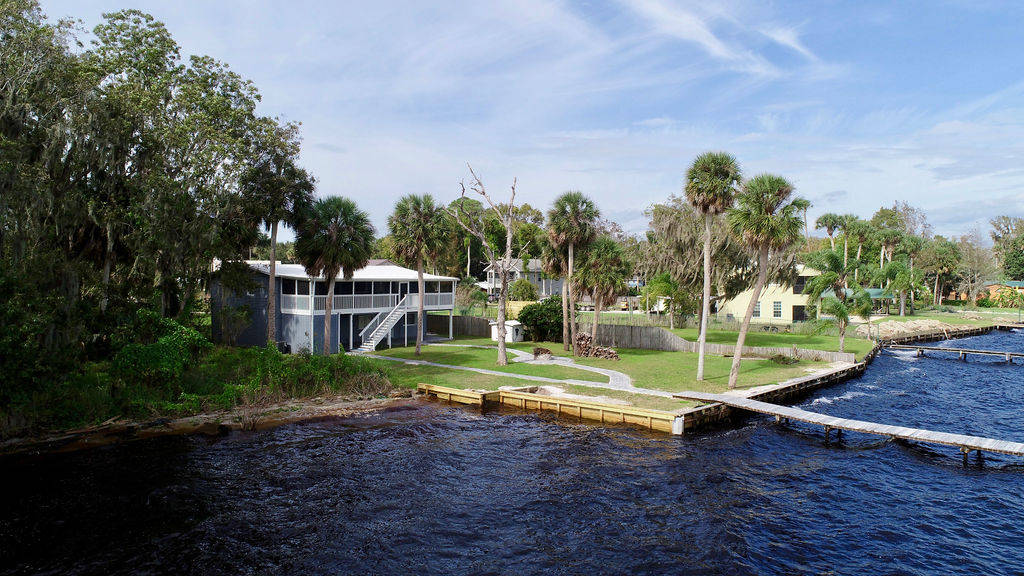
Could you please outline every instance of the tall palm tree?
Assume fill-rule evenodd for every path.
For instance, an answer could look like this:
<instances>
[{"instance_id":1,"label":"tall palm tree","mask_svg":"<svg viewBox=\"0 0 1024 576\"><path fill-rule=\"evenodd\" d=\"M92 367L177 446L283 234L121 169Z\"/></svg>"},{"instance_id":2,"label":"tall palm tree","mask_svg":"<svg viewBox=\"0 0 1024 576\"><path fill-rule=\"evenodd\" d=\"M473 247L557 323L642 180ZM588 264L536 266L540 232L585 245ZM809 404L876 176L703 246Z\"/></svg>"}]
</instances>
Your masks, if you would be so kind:
<instances>
[{"instance_id":1,"label":"tall palm tree","mask_svg":"<svg viewBox=\"0 0 1024 576\"><path fill-rule=\"evenodd\" d=\"M767 279L768 260L773 251L783 250L799 240L801 225L800 213L809 203L803 198L792 198L793 185L783 177L771 174L761 174L748 181L737 198L737 206L728 210L728 221L733 231L751 251L758 254L758 273L738 337L729 378L729 389L735 388L738 377L743 347L753 313Z\"/></svg>"},{"instance_id":2,"label":"tall palm tree","mask_svg":"<svg viewBox=\"0 0 1024 576\"><path fill-rule=\"evenodd\" d=\"M816 229L820 229L824 228L830 241L830 245L833 250L835 249L835 242L834 237L835 231L843 227L843 217L834 213L825 213L818 217L816 221Z\"/></svg>"},{"instance_id":3,"label":"tall palm tree","mask_svg":"<svg viewBox=\"0 0 1024 576\"><path fill-rule=\"evenodd\" d=\"M567 256L566 281L563 291L563 309L568 308L569 312L567 319L568 326L563 325L563 342L567 336L575 354L576 321L575 306L575 299L569 297L573 292L573 282L575 251L592 242L596 234L596 223L600 213L593 201L579 191L568 191L556 198L552 207L548 212L548 237L551 244L558 249L565 248Z\"/></svg>"},{"instance_id":4,"label":"tall palm tree","mask_svg":"<svg viewBox=\"0 0 1024 576\"><path fill-rule=\"evenodd\" d=\"M550 242L543 242L541 249L541 260L542 272L552 278L558 279L567 277L567 271L568 263L567 252L558 247L553 246ZM564 349L568 349L567 335L568 323L568 311L566 305L568 299L567 282L563 280L562 285L562 311L563 345Z\"/></svg>"},{"instance_id":5,"label":"tall palm tree","mask_svg":"<svg viewBox=\"0 0 1024 576\"><path fill-rule=\"evenodd\" d=\"M375 231L366 212L360 210L352 200L341 197L329 197L315 201L300 225L295 243L296 257L311 277L321 277L328 283L328 290L325 308L323 353L328 356L331 352L331 319L336 278L340 271L345 279L351 279L354 272L366 265L372 253Z\"/></svg>"},{"instance_id":6,"label":"tall palm tree","mask_svg":"<svg viewBox=\"0 0 1024 576\"><path fill-rule=\"evenodd\" d=\"M445 213L442 207L436 204L431 195L415 195L411 194L402 197L395 206L393 213L388 217L388 225L394 251L403 264L416 266L418 282L418 294L415 355L420 355L422 344L425 293L424 270L425 259L436 260L447 244L448 228L445 224Z\"/></svg>"},{"instance_id":7,"label":"tall palm tree","mask_svg":"<svg viewBox=\"0 0 1024 576\"><path fill-rule=\"evenodd\" d=\"M685 194L688 200L704 217L703 274L702 308L700 329L698 339L698 356L697 381L703 381L705 351L710 310L711 288L711 256L712 224L714 217L732 207L741 175L740 167L733 156L724 152L705 152L697 157L687 171L685 186Z\"/></svg>"},{"instance_id":8,"label":"tall palm tree","mask_svg":"<svg viewBox=\"0 0 1024 576\"><path fill-rule=\"evenodd\" d=\"M857 244L857 249L855 259L858 263L857 267L854 271L854 282L859 282L859 263L861 262L863 245L874 235L873 225L869 222L859 218L855 218L845 224L844 231L848 236L856 240Z\"/></svg>"},{"instance_id":9,"label":"tall palm tree","mask_svg":"<svg viewBox=\"0 0 1024 576\"><path fill-rule=\"evenodd\" d=\"M855 314L870 320L872 305L871 298L861 286L849 278L851 271L848 260L836 250L826 249L807 255L807 265L821 273L808 281L805 290L809 302L818 302L820 312L833 316L839 329L839 352L845 351L845 337L851 314ZM853 268L858 264L855 261Z\"/></svg>"},{"instance_id":10,"label":"tall palm tree","mask_svg":"<svg viewBox=\"0 0 1024 576\"><path fill-rule=\"evenodd\" d=\"M589 292L594 302L594 314L591 332L591 337L596 343L599 318L602 308L613 303L618 295L626 290L626 281L632 268L621 245L609 236L600 236L589 246L583 256L583 263L576 277L577 289L581 292Z\"/></svg>"},{"instance_id":11,"label":"tall palm tree","mask_svg":"<svg viewBox=\"0 0 1024 576\"><path fill-rule=\"evenodd\" d=\"M312 202L315 185L315 179L281 152L268 155L243 173L240 182L241 192L248 211L262 224L270 228L270 255L267 312L267 342L273 342L277 340L276 321L276 267L278 227L282 221L296 229L303 213Z\"/></svg>"}]
</instances>

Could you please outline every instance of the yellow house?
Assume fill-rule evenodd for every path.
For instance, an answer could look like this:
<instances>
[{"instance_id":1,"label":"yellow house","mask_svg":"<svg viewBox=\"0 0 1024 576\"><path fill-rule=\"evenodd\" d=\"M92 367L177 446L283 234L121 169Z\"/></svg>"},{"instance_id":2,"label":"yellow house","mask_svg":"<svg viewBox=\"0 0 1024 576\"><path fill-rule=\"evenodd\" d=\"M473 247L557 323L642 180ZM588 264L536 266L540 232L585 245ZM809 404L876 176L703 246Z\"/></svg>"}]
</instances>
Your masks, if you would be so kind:
<instances>
[{"instance_id":1,"label":"yellow house","mask_svg":"<svg viewBox=\"0 0 1024 576\"><path fill-rule=\"evenodd\" d=\"M768 284L764 289L755 307L751 322L762 324L789 324L806 320L807 297L803 292L808 279L821 274L816 270L797 265L798 276L793 286L786 287L775 283ZM717 307L716 318L721 321L742 321L752 295L752 290L746 290L732 299L721 302Z\"/></svg>"}]
</instances>

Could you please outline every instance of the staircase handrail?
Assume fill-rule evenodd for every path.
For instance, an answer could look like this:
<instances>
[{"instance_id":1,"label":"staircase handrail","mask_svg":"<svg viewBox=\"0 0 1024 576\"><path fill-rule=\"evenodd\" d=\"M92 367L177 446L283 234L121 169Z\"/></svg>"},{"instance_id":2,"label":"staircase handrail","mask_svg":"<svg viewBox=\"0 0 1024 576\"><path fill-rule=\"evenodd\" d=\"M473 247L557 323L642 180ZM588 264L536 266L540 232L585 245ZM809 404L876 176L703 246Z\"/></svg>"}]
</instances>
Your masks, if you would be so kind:
<instances>
[{"instance_id":1,"label":"staircase handrail","mask_svg":"<svg viewBox=\"0 0 1024 576\"><path fill-rule=\"evenodd\" d=\"M394 308L387 312L381 312L377 314L359 334L360 339L364 341L389 317L397 310L403 306L408 295L406 295L398 302Z\"/></svg>"}]
</instances>

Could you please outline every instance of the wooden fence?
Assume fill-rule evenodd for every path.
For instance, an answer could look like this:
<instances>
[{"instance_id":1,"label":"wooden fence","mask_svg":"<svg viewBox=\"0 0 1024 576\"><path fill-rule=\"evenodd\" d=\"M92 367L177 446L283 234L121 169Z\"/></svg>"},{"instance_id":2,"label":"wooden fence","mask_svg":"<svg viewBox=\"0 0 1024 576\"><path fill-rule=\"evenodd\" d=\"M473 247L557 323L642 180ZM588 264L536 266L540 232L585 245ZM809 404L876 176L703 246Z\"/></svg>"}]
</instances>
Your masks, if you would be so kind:
<instances>
[{"instance_id":1,"label":"wooden fence","mask_svg":"<svg viewBox=\"0 0 1024 576\"><path fill-rule=\"evenodd\" d=\"M490 337L489 321L485 318L470 316L454 316L452 319L453 336ZM447 336L449 328L449 319L448 315L439 315L429 314L427 317L427 331L438 335Z\"/></svg>"}]
</instances>

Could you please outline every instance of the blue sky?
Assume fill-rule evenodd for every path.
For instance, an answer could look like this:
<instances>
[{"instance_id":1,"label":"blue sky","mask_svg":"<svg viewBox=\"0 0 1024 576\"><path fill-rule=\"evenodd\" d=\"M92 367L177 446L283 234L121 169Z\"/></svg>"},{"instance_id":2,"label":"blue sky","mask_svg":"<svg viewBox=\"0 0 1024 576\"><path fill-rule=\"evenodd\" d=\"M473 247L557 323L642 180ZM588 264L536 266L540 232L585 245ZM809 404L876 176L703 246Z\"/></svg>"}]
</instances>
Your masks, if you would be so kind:
<instances>
[{"instance_id":1,"label":"blue sky","mask_svg":"<svg viewBox=\"0 0 1024 576\"><path fill-rule=\"evenodd\" d=\"M768 171L786 175L813 204L811 217L825 211L869 214L899 199L924 208L937 233L960 234L998 214L1024 215L1024 4L1006 2L725 2L489 0L485 2L247 2L112 0L41 0L50 17L73 16L91 28L104 12L130 7L146 10L167 24L185 54L209 54L255 82L264 96L260 112L303 122L303 163L319 179L319 193L350 196L369 212L380 231L395 200L405 193L430 193L445 202L456 198L468 161L498 197L518 177L520 199L545 210L557 193L576 188L592 196L606 215L634 233L645 229L644 208L681 191L683 173L695 154L722 148L738 156L746 176Z\"/></svg>"}]
</instances>

